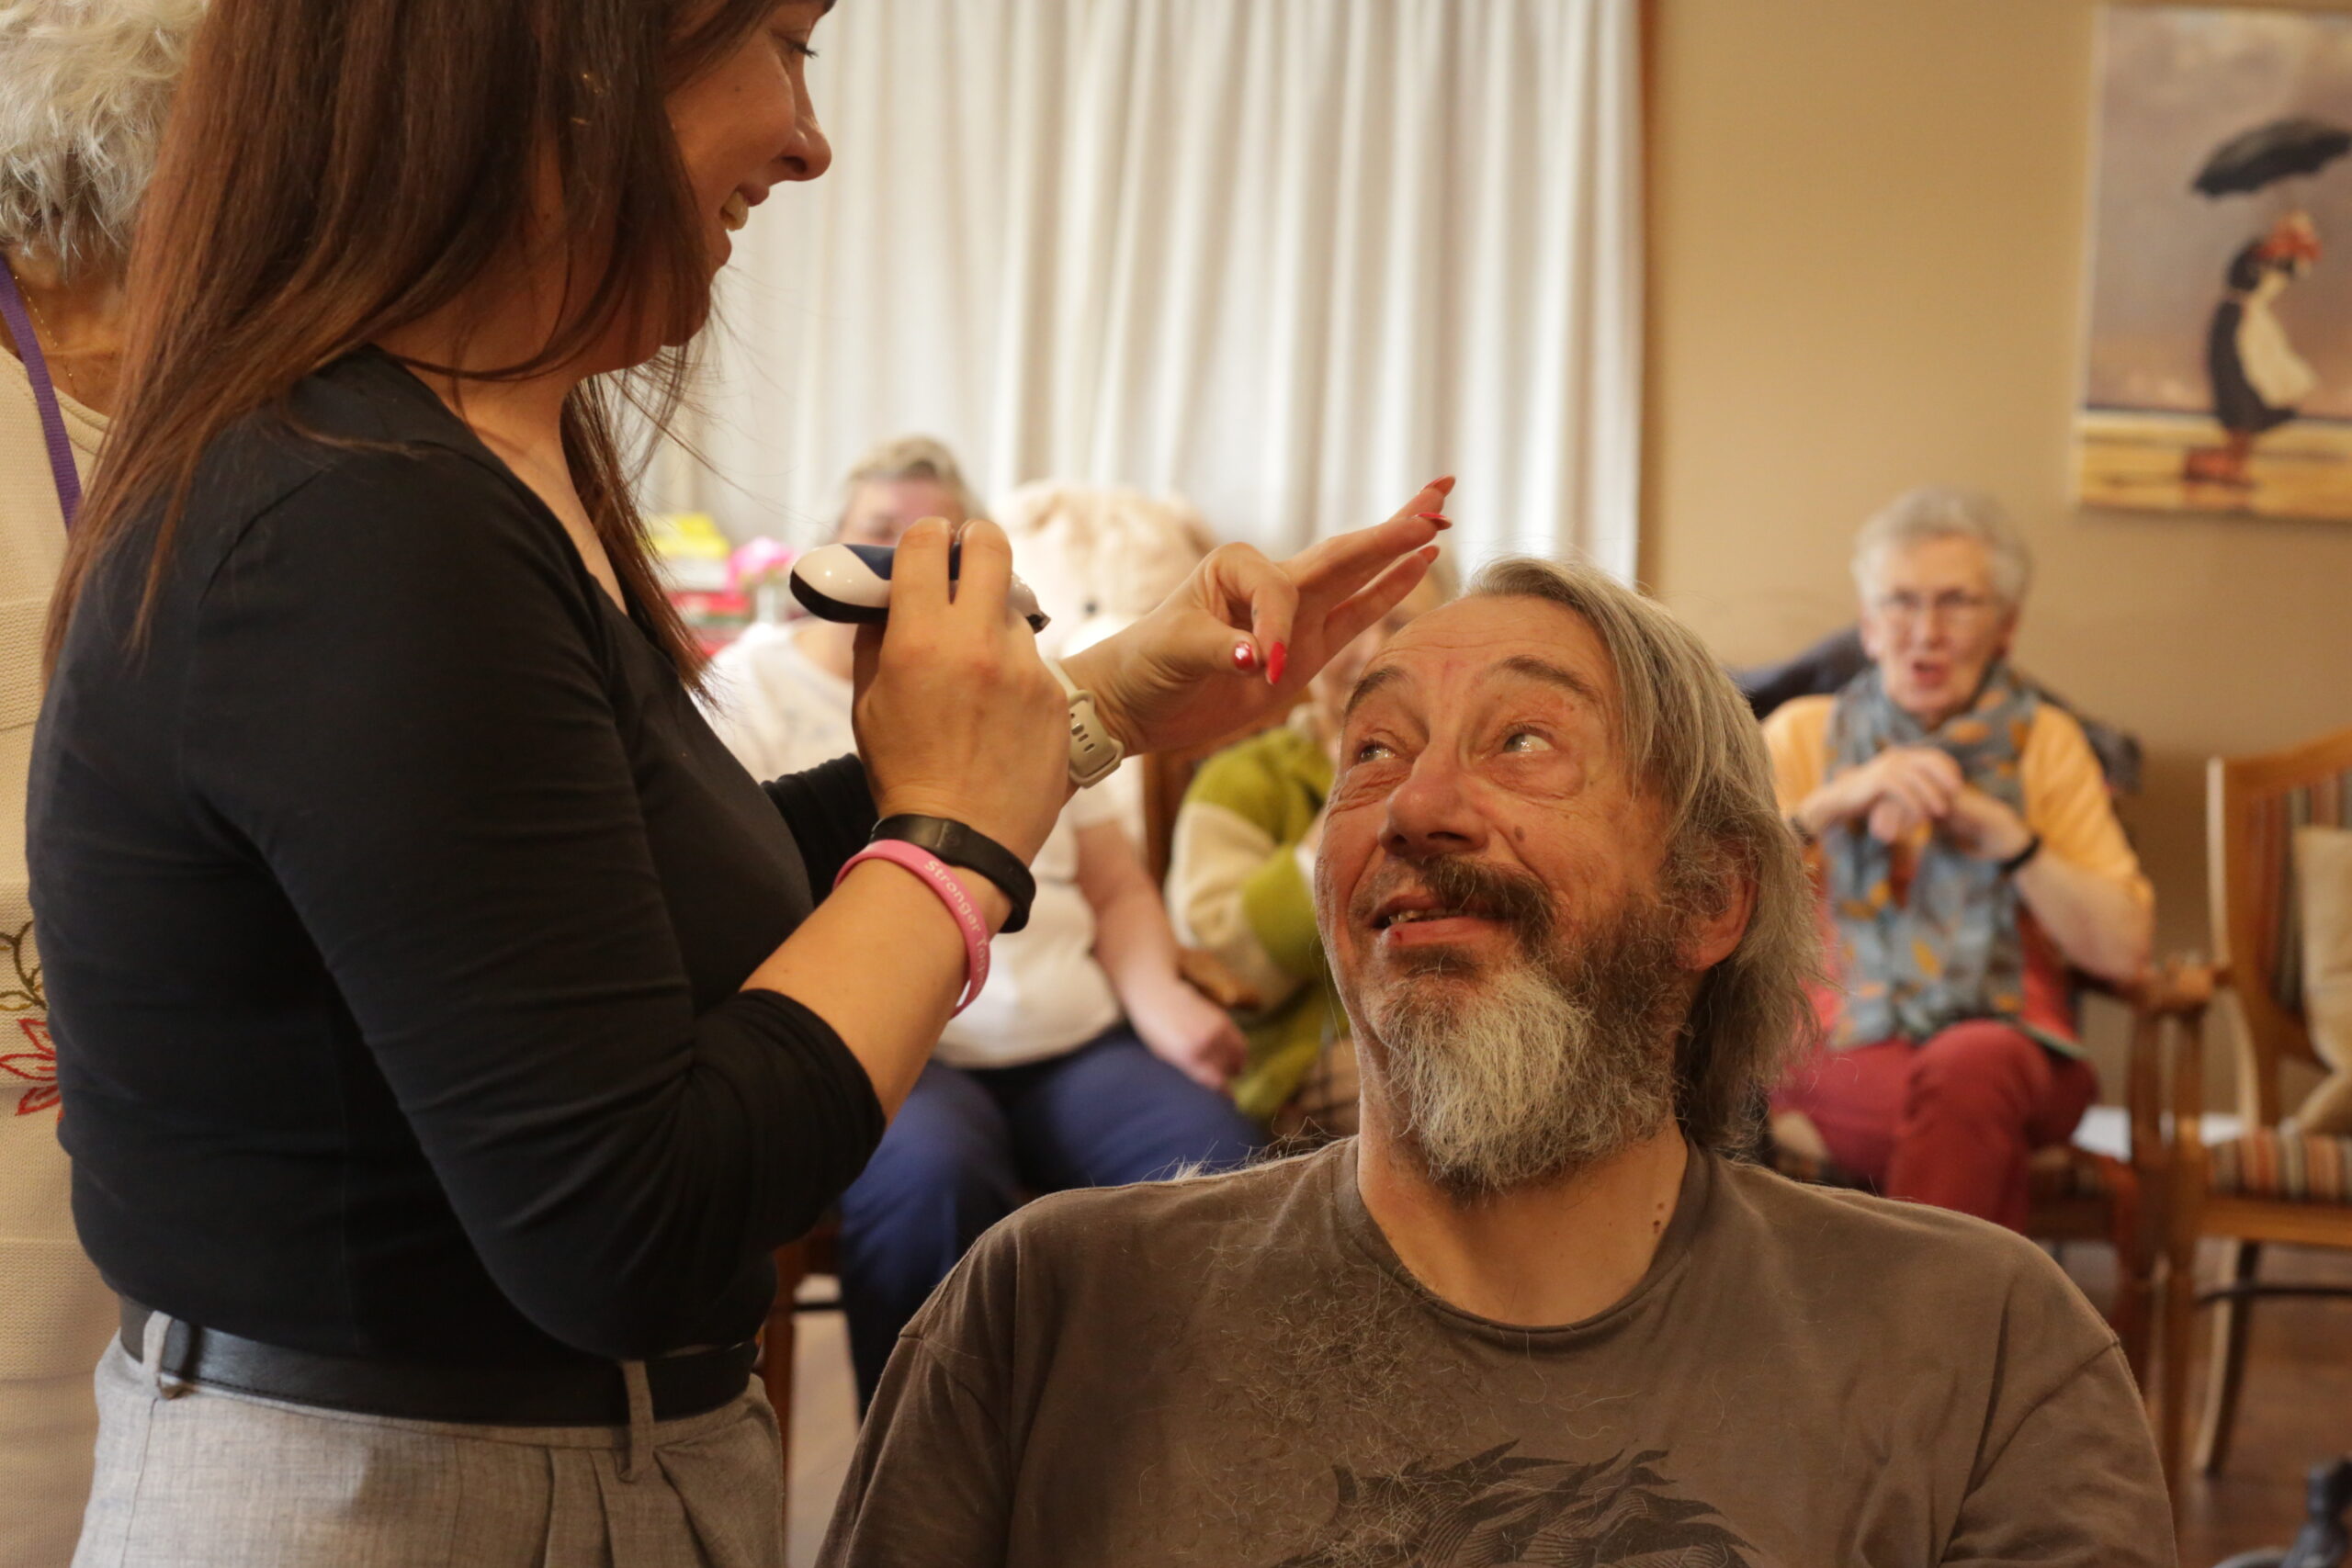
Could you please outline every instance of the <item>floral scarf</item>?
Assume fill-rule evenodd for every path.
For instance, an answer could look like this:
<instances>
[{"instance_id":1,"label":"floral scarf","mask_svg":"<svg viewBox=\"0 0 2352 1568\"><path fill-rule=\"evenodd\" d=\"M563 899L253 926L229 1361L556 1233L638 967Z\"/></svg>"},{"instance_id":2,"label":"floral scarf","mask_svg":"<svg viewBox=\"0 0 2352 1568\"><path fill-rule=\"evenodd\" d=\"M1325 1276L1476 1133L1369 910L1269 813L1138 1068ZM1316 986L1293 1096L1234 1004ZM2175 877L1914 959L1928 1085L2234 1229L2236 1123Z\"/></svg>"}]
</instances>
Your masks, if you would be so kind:
<instances>
[{"instance_id":1,"label":"floral scarf","mask_svg":"<svg viewBox=\"0 0 2352 1568\"><path fill-rule=\"evenodd\" d=\"M1833 827L1821 840L1846 994L1834 1044L1840 1049L1897 1037L1919 1043L1959 1021L1989 1017L2016 1021L2023 1007L2025 962L2016 890L1996 863L1966 854L1937 834L1919 850L1904 898L1895 900L1893 847L1871 837L1864 821ZM2023 814L2020 757L2041 700L1996 661L1972 705L1929 732L1887 696L1876 667L1862 671L1838 694L1828 733L1831 777L1867 762L1890 747L1929 744L1953 757L1966 782Z\"/></svg>"}]
</instances>

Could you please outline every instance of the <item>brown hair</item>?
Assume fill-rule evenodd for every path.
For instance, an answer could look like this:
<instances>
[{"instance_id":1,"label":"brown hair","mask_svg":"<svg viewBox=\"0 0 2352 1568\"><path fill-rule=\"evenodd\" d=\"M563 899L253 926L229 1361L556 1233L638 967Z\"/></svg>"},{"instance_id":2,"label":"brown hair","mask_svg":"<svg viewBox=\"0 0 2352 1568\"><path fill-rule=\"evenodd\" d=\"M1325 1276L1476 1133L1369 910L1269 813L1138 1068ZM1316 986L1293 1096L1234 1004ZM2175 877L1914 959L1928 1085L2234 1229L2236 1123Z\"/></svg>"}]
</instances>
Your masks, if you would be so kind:
<instances>
[{"instance_id":1,"label":"brown hair","mask_svg":"<svg viewBox=\"0 0 2352 1568\"><path fill-rule=\"evenodd\" d=\"M216 0L191 54L131 260L123 404L70 547L51 615L46 655L52 663L91 566L149 510L160 506L146 592L152 605L179 511L206 449L237 421L281 407L295 383L337 358L457 301L495 266L512 261L541 170L551 172L561 204L558 231L605 239L567 274L559 326L530 360L467 378L519 380L566 362L617 327L683 342L708 310L708 258L665 107L668 94L717 63L774 10L775 0ZM633 400L660 424L675 405L685 365L665 351L628 384L584 382L565 402L560 430L571 474L620 579L684 679L698 679L702 655L662 590L616 428L616 401Z\"/></svg>"}]
</instances>

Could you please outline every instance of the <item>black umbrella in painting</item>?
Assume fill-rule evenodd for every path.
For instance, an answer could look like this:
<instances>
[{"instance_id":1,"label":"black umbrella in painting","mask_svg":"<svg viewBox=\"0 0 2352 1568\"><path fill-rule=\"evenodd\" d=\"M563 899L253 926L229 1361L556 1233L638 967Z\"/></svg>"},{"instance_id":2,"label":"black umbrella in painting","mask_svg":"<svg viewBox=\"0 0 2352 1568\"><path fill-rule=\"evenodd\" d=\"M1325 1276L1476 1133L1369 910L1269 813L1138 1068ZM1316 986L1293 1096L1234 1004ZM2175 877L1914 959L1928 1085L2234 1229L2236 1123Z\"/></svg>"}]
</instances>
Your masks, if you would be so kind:
<instances>
[{"instance_id":1,"label":"black umbrella in painting","mask_svg":"<svg viewBox=\"0 0 2352 1568\"><path fill-rule=\"evenodd\" d=\"M2352 149L2352 130L2312 118L2297 117L2277 120L2243 133L2222 145L2210 157L2193 183L2193 189L2210 197L2257 190L2281 179L2312 175Z\"/></svg>"}]
</instances>

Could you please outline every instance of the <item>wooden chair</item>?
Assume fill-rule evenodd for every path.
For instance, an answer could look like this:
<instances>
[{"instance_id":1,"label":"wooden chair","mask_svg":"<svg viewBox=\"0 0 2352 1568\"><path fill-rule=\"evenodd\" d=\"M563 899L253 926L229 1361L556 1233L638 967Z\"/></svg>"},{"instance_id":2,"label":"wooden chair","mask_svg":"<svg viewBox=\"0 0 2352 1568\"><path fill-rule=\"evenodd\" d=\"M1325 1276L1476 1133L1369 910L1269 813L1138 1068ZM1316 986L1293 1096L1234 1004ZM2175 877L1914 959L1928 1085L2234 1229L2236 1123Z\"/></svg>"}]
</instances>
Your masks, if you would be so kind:
<instances>
[{"instance_id":1,"label":"wooden chair","mask_svg":"<svg viewBox=\"0 0 2352 1568\"><path fill-rule=\"evenodd\" d=\"M2196 1308L2215 1305L2212 1357L2195 1462L2208 1475L2223 1465L2243 1380L2251 1305L2262 1295L2352 1295L2346 1288L2264 1283L2257 1275L2264 1243L2352 1248L2352 1138L2309 1138L2279 1124L2286 1112L2279 1069L2289 1061L2318 1062L2303 1018L2293 829L2303 824L2352 826L2352 728L2288 750L2208 764L2209 888L2215 957L2208 985L2235 1021L2238 1137L2209 1146L2203 1140L2202 1008L2190 1011L2180 1057L2173 1066L2173 1119L2159 1433L2169 1477L2180 1477L2187 1417L2186 1374ZM2200 1293L2194 1283L2197 1245L2207 1236L2228 1243L2222 1281Z\"/></svg>"},{"instance_id":2,"label":"wooden chair","mask_svg":"<svg viewBox=\"0 0 2352 1568\"><path fill-rule=\"evenodd\" d=\"M2069 1143L2036 1151L2029 1167L2030 1205L2026 1235L2051 1242L2096 1241L2110 1246L2116 1259L2116 1290L2107 1315L2136 1378L2146 1383L2154 1332L2154 1269L2161 1234L2156 1210L2166 1190L2166 1152L2160 1127L2165 1028L2202 999L2192 990L2185 998L2176 971L2120 986L2078 974L2077 987L2121 1001L2132 1013L2124 1090L2132 1137L2126 1160ZM1776 1148L1771 1161L1783 1176L1832 1185L1867 1187L1861 1180Z\"/></svg>"},{"instance_id":3,"label":"wooden chair","mask_svg":"<svg viewBox=\"0 0 2352 1568\"><path fill-rule=\"evenodd\" d=\"M775 1250L774 1257L777 1276L777 1291L760 1336L762 1348L757 1369L777 1422L782 1461L783 1496L788 1520L791 1439L797 1317L800 1314L841 1310L840 1296L802 1302L797 1295L802 1283L812 1275L838 1276L837 1248L840 1233L839 1216L829 1213L808 1235Z\"/></svg>"},{"instance_id":4,"label":"wooden chair","mask_svg":"<svg viewBox=\"0 0 2352 1568\"><path fill-rule=\"evenodd\" d=\"M2186 1010L2176 970L2120 986L2078 974L2078 987L2122 1002L2132 1012L2123 1094L2131 1135L2125 1160L2071 1144L2037 1152L2030 1169L2030 1208L2025 1234L2049 1241L2098 1240L2110 1245L2116 1259L2115 1292L2108 1314L2136 1380L2146 1386L2154 1336L2155 1262L2162 1240L2158 1219L2166 1190L2165 1145L2160 1127L2165 1025Z\"/></svg>"},{"instance_id":5,"label":"wooden chair","mask_svg":"<svg viewBox=\"0 0 2352 1568\"><path fill-rule=\"evenodd\" d=\"M2037 1151L2030 1165L2030 1206L2025 1234L2035 1239L2060 1243L2092 1241L2108 1244L2115 1257L2115 1290L2107 1315L2136 1380L2145 1383L2153 1334L2156 1241L2149 1227L2146 1194L2162 1187L2144 1179L2143 1166L2070 1144Z\"/></svg>"},{"instance_id":6,"label":"wooden chair","mask_svg":"<svg viewBox=\"0 0 2352 1568\"><path fill-rule=\"evenodd\" d=\"M1266 725L1237 730L1192 748L1148 754L1136 760L1141 771L1145 840L1141 847L1148 870L1155 883L1164 886L1170 867L1176 820L1191 782L1206 761L1242 739L1283 721L1279 717Z\"/></svg>"}]
</instances>

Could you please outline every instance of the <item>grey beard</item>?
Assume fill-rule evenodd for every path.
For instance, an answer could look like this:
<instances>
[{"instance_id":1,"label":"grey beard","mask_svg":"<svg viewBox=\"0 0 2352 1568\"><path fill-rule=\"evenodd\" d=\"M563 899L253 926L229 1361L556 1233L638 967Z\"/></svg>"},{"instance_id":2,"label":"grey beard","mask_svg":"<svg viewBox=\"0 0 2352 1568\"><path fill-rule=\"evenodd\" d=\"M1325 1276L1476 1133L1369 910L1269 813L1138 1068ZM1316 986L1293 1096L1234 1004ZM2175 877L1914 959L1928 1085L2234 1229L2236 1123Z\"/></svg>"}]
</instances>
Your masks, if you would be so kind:
<instances>
[{"instance_id":1,"label":"grey beard","mask_svg":"<svg viewBox=\"0 0 2352 1568\"><path fill-rule=\"evenodd\" d=\"M1640 905L1625 912L1601 940L1574 956L1540 961L1527 955L1489 975L1438 964L1363 1005L1372 1069L1382 1080L1400 1139L1418 1157L1430 1181L1456 1201L1469 1201L1563 1179L1603 1161L1658 1130L1673 1115L1680 971L1675 957L1680 921L1657 905Z\"/></svg>"}]
</instances>

